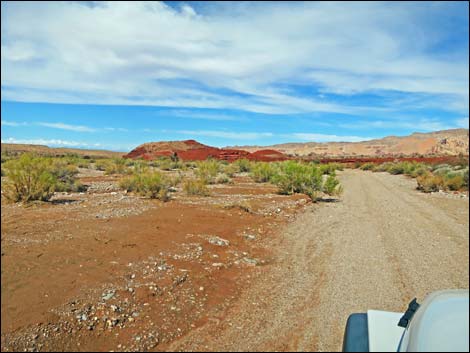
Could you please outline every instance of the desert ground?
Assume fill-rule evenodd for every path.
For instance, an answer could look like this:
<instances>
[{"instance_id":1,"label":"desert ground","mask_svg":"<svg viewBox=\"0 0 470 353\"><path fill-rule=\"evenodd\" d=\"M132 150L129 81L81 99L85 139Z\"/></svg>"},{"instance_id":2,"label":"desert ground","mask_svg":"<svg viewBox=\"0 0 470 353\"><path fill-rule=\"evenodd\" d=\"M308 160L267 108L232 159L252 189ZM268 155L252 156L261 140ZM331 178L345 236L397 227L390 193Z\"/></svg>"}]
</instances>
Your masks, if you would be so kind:
<instances>
[{"instance_id":1,"label":"desert ground","mask_svg":"<svg viewBox=\"0 0 470 353\"><path fill-rule=\"evenodd\" d=\"M87 192L58 194L50 203L37 203L27 206L2 202L1 222L2 302L1 346L3 351L29 350L108 351L228 350L232 351L295 350L340 350L345 322L349 314L374 309L403 312L411 298L422 300L426 294L439 289L469 287L469 202L467 196L441 193L424 194L416 190L416 181L407 177L348 169L337 173L345 190L342 196L312 203L303 195L280 196L273 185L254 183L244 175L236 177L233 185L211 185L212 197L185 196L177 189L166 203L129 194L116 187L116 178L97 171L82 169L78 178L89 187Z\"/></svg>"}]
</instances>

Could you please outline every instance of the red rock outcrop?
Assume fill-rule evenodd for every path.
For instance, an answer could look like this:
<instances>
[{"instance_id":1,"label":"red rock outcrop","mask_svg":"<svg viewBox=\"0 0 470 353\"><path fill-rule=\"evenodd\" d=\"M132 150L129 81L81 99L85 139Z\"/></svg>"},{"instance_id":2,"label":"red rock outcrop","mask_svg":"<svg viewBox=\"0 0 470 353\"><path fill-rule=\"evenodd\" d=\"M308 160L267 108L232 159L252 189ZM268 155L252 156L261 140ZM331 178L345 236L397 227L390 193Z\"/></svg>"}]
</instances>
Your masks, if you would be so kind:
<instances>
[{"instance_id":1,"label":"red rock outcrop","mask_svg":"<svg viewBox=\"0 0 470 353\"><path fill-rule=\"evenodd\" d=\"M230 162L244 158L257 161L277 161L289 159L286 155L274 150L261 150L251 153L247 151L235 149L222 149L202 144L194 140L187 140L183 141L170 141L146 143L137 147L123 157L133 159L142 158L147 160L151 160L163 156L176 156L183 160L204 160L210 158L229 161Z\"/></svg>"}]
</instances>

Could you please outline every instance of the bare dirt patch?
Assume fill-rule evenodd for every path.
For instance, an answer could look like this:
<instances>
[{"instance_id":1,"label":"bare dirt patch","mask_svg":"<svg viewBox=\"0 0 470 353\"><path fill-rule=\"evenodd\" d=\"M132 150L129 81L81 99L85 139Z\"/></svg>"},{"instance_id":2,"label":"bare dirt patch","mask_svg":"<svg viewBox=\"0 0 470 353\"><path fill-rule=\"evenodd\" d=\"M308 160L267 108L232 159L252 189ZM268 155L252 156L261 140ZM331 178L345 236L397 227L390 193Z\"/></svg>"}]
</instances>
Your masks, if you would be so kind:
<instances>
[{"instance_id":1,"label":"bare dirt patch","mask_svg":"<svg viewBox=\"0 0 470 353\"><path fill-rule=\"evenodd\" d=\"M200 326L221 318L246 286L253 273L272 262L273 258L267 244L281 224L286 223L308 201L305 196L279 196L270 185L252 183L246 178L227 186L211 185L211 197L187 197L178 188L172 194L173 200L167 203L143 198L120 191L116 185L118 178L95 171L81 170L80 181L88 187L88 191L79 193L57 193L50 202L24 205L2 203L1 223L2 227L2 333L1 342L3 351L22 350L125 350L163 350L171 342ZM223 239L218 243L210 240L214 238Z\"/></svg>"}]
</instances>

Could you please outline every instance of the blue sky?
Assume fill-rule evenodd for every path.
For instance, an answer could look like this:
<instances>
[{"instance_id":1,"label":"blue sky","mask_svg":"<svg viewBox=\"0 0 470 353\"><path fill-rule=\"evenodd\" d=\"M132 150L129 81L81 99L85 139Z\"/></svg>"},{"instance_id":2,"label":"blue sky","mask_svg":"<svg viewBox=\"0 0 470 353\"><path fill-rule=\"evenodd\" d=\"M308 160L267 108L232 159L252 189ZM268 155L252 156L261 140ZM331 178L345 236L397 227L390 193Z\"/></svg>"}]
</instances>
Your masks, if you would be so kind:
<instances>
[{"instance_id":1,"label":"blue sky","mask_svg":"<svg viewBox=\"0 0 470 353\"><path fill-rule=\"evenodd\" d=\"M469 11L467 2L394 2L390 3L280 2L275 3L159 2L66 2L60 3L2 2L1 46L1 142L44 144L54 146L107 149L127 151L144 142L164 140L196 139L204 143L221 147L231 145L265 145L288 142L358 141L379 137L462 127L468 128L469 90Z\"/></svg>"}]
</instances>

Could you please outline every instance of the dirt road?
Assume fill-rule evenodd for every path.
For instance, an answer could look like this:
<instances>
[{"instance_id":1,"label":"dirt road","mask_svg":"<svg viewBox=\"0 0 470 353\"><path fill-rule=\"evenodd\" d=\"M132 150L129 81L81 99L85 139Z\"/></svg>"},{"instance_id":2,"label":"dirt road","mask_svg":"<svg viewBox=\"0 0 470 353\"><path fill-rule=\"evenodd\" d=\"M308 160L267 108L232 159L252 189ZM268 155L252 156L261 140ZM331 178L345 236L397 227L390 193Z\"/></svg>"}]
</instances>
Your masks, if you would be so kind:
<instances>
[{"instance_id":1,"label":"dirt road","mask_svg":"<svg viewBox=\"0 0 470 353\"><path fill-rule=\"evenodd\" d=\"M303 213L281 233L281 239L271 245L278 249L276 262L262 268L254 280L255 283L227 313L192 331L165 349L175 350L257 350L340 350L345 322L350 313L376 309L395 311L404 311L409 301L417 296L419 302L426 294L439 289L469 287L469 206L468 199L458 199L436 194L432 195L422 194L415 190L415 181L402 176L347 170L340 175L345 191L340 202L330 202L312 206Z\"/></svg>"}]
</instances>

